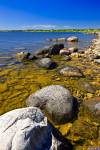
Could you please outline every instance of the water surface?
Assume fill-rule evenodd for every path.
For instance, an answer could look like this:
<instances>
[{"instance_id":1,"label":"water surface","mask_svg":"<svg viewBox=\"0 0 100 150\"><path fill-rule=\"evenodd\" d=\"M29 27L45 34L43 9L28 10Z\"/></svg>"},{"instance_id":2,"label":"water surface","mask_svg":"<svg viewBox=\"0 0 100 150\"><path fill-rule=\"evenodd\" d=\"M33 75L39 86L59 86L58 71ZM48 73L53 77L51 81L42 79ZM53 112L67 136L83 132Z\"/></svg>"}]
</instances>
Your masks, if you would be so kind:
<instances>
[{"instance_id":1,"label":"water surface","mask_svg":"<svg viewBox=\"0 0 100 150\"><path fill-rule=\"evenodd\" d=\"M7 63L11 63L11 61L10 57L14 56L17 52L22 51L27 51L32 52L36 51L36 50L44 47L50 45L55 44L52 42L48 42L47 39L52 38L66 38L70 36L77 36L79 38L79 42L76 44L70 45L69 46L67 42L63 44L68 47L75 46L76 46L80 49L83 49L87 47L91 44L91 40L96 37L95 36L94 34L74 33L70 32L52 32L47 33L49 32L43 32L0 32L0 66L5 65Z\"/></svg>"}]
</instances>

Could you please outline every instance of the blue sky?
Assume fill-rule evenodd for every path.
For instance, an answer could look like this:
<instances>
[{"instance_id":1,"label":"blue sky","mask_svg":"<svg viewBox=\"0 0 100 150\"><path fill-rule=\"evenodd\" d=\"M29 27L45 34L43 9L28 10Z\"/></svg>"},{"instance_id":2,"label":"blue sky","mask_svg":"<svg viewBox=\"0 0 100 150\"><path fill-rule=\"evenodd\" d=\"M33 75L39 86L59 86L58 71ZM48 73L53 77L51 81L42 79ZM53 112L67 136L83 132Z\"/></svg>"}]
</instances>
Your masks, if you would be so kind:
<instances>
[{"instance_id":1,"label":"blue sky","mask_svg":"<svg viewBox=\"0 0 100 150\"><path fill-rule=\"evenodd\" d=\"M100 28L100 0L0 0L0 29L17 29L32 28L36 29L41 28L45 29L56 28Z\"/></svg>"}]
</instances>

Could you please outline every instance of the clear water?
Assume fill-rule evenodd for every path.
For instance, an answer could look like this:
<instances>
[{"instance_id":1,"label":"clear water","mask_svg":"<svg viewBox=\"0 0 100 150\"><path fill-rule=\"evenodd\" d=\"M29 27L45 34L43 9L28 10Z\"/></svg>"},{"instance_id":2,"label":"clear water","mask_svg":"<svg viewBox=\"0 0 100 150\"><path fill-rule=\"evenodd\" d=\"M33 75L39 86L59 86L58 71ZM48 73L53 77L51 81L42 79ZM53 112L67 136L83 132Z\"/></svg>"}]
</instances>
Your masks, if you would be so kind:
<instances>
[{"instance_id":1,"label":"clear water","mask_svg":"<svg viewBox=\"0 0 100 150\"><path fill-rule=\"evenodd\" d=\"M91 42L92 39L95 38L95 35L93 34L75 33L69 32L51 32L50 33L46 32L28 32L0 32L0 64L1 66L8 62L10 62L10 57L11 57L17 53L17 52L22 51L27 51L32 52L36 51L36 50L44 47L50 45L55 44L52 42L48 42L47 39L52 38L61 38L66 37L66 38L70 36L77 36L79 38L79 42L74 45L68 45L67 41L64 45L69 47L73 46L77 46L79 49L83 49L89 46Z\"/></svg>"}]
</instances>

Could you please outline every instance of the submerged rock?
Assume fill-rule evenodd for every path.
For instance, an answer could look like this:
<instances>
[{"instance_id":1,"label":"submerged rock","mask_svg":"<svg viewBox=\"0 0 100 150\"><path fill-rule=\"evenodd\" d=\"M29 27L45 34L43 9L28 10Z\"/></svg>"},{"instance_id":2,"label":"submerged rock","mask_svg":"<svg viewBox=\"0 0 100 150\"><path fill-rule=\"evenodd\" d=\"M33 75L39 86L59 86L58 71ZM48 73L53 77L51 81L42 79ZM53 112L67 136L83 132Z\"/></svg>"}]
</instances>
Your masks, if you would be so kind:
<instances>
[{"instance_id":1,"label":"submerged rock","mask_svg":"<svg viewBox=\"0 0 100 150\"><path fill-rule=\"evenodd\" d=\"M49 150L51 146L52 142L51 129L49 125L47 123L47 119L39 109L34 107L26 107L28 108L17 109L9 112L1 116L0 117L0 150L38 150Z\"/></svg>"},{"instance_id":2,"label":"submerged rock","mask_svg":"<svg viewBox=\"0 0 100 150\"><path fill-rule=\"evenodd\" d=\"M66 67L60 70L60 74L61 74L67 77L82 77L83 75L80 69L76 67L70 66L66 66Z\"/></svg>"},{"instance_id":3,"label":"submerged rock","mask_svg":"<svg viewBox=\"0 0 100 150\"><path fill-rule=\"evenodd\" d=\"M79 86L82 88L84 88L82 89L90 93L95 93L96 90L88 83L86 82L79 82Z\"/></svg>"},{"instance_id":4,"label":"submerged rock","mask_svg":"<svg viewBox=\"0 0 100 150\"><path fill-rule=\"evenodd\" d=\"M84 101L84 105L89 111L94 120L95 121L99 123L100 123L100 97L96 97L94 98L89 100L85 102Z\"/></svg>"},{"instance_id":5,"label":"submerged rock","mask_svg":"<svg viewBox=\"0 0 100 150\"><path fill-rule=\"evenodd\" d=\"M55 62L54 62L49 58L43 58L39 60L38 61L38 65L41 67L48 69L53 69L57 66Z\"/></svg>"},{"instance_id":6,"label":"submerged rock","mask_svg":"<svg viewBox=\"0 0 100 150\"><path fill-rule=\"evenodd\" d=\"M63 86L57 85L50 85L52 86L48 86L44 88L29 96L29 97L26 102L27 106L34 106L38 107L44 111L46 111L48 114L51 120L57 124L60 124L65 123L70 120L72 119L73 113L73 98L70 93L68 89L64 88Z\"/></svg>"},{"instance_id":7,"label":"submerged rock","mask_svg":"<svg viewBox=\"0 0 100 150\"><path fill-rule=\"evenodd\" d=\"M48 39L48 41L53 42L64 42L68 39L66 38L54 38L52 39Z\"/></svg>"},{"instance_id":8,"label":"submerged rock","mask_svg":"<svg viewBox=\"0 0 100 150\"><path fill-rule=\"evenodd\" d=\"M68 40L66 41L71 42L78 42L78 38L76 36L72 36L66 39Z\"/></svg>"}]
</instances>

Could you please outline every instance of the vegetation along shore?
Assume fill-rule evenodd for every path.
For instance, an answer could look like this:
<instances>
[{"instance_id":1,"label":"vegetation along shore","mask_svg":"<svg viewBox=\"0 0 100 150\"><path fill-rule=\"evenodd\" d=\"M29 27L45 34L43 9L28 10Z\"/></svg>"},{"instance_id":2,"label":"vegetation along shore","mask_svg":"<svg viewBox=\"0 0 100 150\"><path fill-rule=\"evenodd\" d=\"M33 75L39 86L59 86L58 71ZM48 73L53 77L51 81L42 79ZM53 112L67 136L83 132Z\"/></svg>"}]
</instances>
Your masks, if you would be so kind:
<instances>
[{"instance_id":1,"label":"vegetation along shore","mask_svg":"<svg viewBox=\"0 0 100 150\"><path fill-rule=\"evenodd\" d=\"M9 30L11 29L7 30L3 29L5 30L0 30L0 32L78 32L91 33L100 32L100 29L23 29Z\"/></svg>"},{"instance_id":2,"label":"vegetation along shore","mask_svg":"<svg viewBox=\"0 0 100 150\"><path fill-rule=\"evenodd\" d=\"M12 144L15 142L15 147L18 148L20 141L16 140L20 137L23 139L24 134L28 126L31 127L27 131L28 135L30 135L30 141L35 136L38 140L34 142L30 142L29 145L33 144L36 150L42 149L45 150L53 150L55 146L57 150L61 148L65 149L86 150L90 148L100 148L100 34L99 30L61 30L61 32L66 32L70 31L75 32L96 32L97 36L96 39L93 39L92 43L88 48L84 50L80 50L76 47L66 47L61 43L63 40L67 42L78 42L79 39L76 37L70 37L67 39L63 38L57 39L58 43L48 47L40 49L33 54L31 54L28 52L20 52L16 54L15 58L17 63L9 66L0 68L0 124L0 133L2 133L2 136L0 136L0 142L3 142L2 137L6 138L9 142L9 136ZM22 144L23 146L29 146L24 144L27 140L26 134ZM4 143L0 144L0 150L3 150L2 145L6 147L7 145ZM18 135L16 132L16 126L18 129ZM38 137L37 132L40 133L39 140ZM7 119L4 123L2 118ZM51 32L56 32L56 30L52 30ZM11 132L11 126L14 132ZM7 131L10 133L8 137ZM8 112L10 114L3 114ZM32 136L31 131L33 131L33 135ZM25 31L31 31L30 29ZM49 40L55 40L54 38ZM22 108L27 106L27 108ZM35 143L40 143L36 145ZM42 147L38 147L38 145Z\"/></svg>"}]
</instances>

